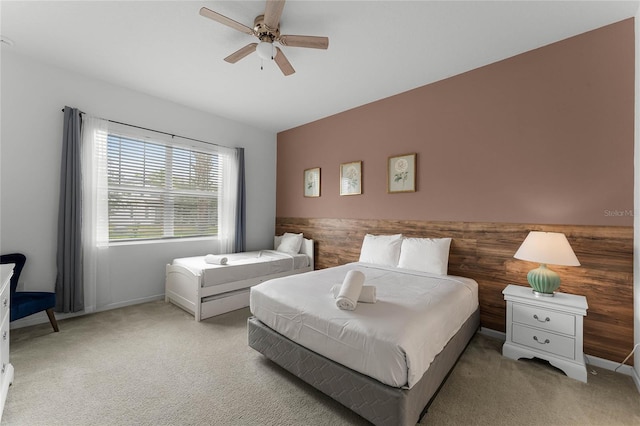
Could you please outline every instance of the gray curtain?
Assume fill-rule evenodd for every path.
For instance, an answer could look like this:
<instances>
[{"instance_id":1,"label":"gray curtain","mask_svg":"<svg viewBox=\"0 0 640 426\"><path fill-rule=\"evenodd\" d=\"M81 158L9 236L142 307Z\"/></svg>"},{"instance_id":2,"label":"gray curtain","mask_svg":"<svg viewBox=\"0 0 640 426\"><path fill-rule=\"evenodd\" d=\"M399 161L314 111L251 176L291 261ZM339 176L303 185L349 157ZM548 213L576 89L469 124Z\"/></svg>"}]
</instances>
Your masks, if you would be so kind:
<instances>
[{"instance_id":1,"label":"gray curtain","mask_svg":"<svg viewBox=\"0 0 640 426\"><path fill-rule=\"evenodd\" d=\"M81 209L82 205L81 149L81 115L78 109L65 107L63 132L58 227L57 256L56 299L56 311L66 313L84 310L84 302L81 237L82 215Z\"/></svg>"},{"instance_id":2,"label":"gray curtain","mask_svg":"<svg viewBox=\"0 0 640 426\"><path fill-rule=\"evenodd\" d=\"M246 201L245 178L244 148L236 148L238 156L238 188L236 226L235 245L234 243L235 252L241 252L245 251L246 241Z\"/></svg>"}]
</instances>

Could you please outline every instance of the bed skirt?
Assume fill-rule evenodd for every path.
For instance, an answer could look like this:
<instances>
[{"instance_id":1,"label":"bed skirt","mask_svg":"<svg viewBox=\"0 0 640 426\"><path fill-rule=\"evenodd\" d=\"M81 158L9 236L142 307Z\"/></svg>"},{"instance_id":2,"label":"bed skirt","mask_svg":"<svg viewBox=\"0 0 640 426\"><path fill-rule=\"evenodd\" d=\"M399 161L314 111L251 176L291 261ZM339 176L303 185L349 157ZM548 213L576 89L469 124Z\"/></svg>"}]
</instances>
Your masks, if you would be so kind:
<instances>
[{"instance_id":1,"label":"bed skirt","mask_svg":"<svg viewBox=\"0 0 640 426\"><path fill-rule=\"evenodd\" d=\"M248 345L269 359L376 425L415 425L479 327L479 310L476 310L436 357L421 379L410 389L394 388L348 368L293 342L265 325L254 317L248 318Z\"/></svg>"}]
</instances>

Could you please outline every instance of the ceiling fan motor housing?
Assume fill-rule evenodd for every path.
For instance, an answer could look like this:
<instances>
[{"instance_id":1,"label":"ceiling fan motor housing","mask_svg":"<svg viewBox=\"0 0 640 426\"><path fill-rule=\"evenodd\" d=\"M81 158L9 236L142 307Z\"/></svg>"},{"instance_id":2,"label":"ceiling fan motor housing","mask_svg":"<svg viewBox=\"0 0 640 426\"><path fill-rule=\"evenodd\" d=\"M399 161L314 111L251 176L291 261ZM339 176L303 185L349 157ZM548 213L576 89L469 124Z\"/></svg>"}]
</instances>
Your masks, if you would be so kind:
<instances>
[{"instance_id":1,"label":"ceiling fan motor housing","mask_svg":"<svg viewBox=\"0 0 640 426\"><path fill-rule=\"evenodd\" d=\"M264 15L260 15L255 18L253 31L254 30L255 34L260 40L264 42L268 42L272 43L278 39L280 35L279 25L274 29L267 26L264 22Z\"/></svg>"}]
</instances>

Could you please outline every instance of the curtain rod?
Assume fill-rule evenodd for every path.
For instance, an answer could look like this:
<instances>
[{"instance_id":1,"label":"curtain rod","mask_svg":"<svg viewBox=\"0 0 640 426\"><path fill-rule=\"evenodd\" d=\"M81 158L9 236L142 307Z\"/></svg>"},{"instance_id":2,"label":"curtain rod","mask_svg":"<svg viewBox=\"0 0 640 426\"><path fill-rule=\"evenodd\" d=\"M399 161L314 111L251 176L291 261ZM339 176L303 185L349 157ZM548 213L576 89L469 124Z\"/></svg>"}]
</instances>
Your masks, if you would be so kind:
<instances>
[{"instance_id":1,"label":"curtain rod","mask_svg":"<svg viewBox=\"0 0 640 426\"><path fill-rule=\"evenodd\" d=\"M139 129L153 132L170 136L173 138L176 137L187 140L208 144L225 148L231 148L226 146L210 142L188 137L173 134L166 132L135 125L130 124L109 119L105 119L101 117L97 117L99 118L115 124L118 124ZM82 111L78 111L81 115L86 113ZM62 108L61 112L64 112L65 108Z\"/></svg>"}]
</instances>

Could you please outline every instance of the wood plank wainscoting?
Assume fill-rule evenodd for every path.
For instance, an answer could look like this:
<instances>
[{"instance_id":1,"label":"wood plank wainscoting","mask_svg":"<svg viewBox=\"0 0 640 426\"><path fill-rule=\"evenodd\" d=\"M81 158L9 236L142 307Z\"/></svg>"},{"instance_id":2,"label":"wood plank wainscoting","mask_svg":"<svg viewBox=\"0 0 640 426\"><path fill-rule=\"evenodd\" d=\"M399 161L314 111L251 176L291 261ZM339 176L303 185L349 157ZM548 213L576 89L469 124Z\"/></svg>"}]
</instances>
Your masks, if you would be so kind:
<instances>
[{"instance_id":1,"label":"wood plank wainscoting","mask_svg":"<svg viewBox=\"0 0 640 426\"><path fill-rule=\"evenodd\" d=\"M390 234L401 233L408 237L452 237L449 262L449 274L469 277L478 281L482 327L505 332L506 305L501 291L509 284L527 285L526 273L539 265L512 258L514 254L530 230L565 233L580 262L580 267L551 267L562 276L560 291L586 296L589 307L584 323L584 353L616 362L621 362L633 347L633 227L516 224L506 223L433 222L425 221L335 219L315 218L291 218L277 217L276 222L276 233L291 232L303 232L305 237L315 239L315 263L317 270L358 260L364 234Z\"/></svg>"}]
</instances>

